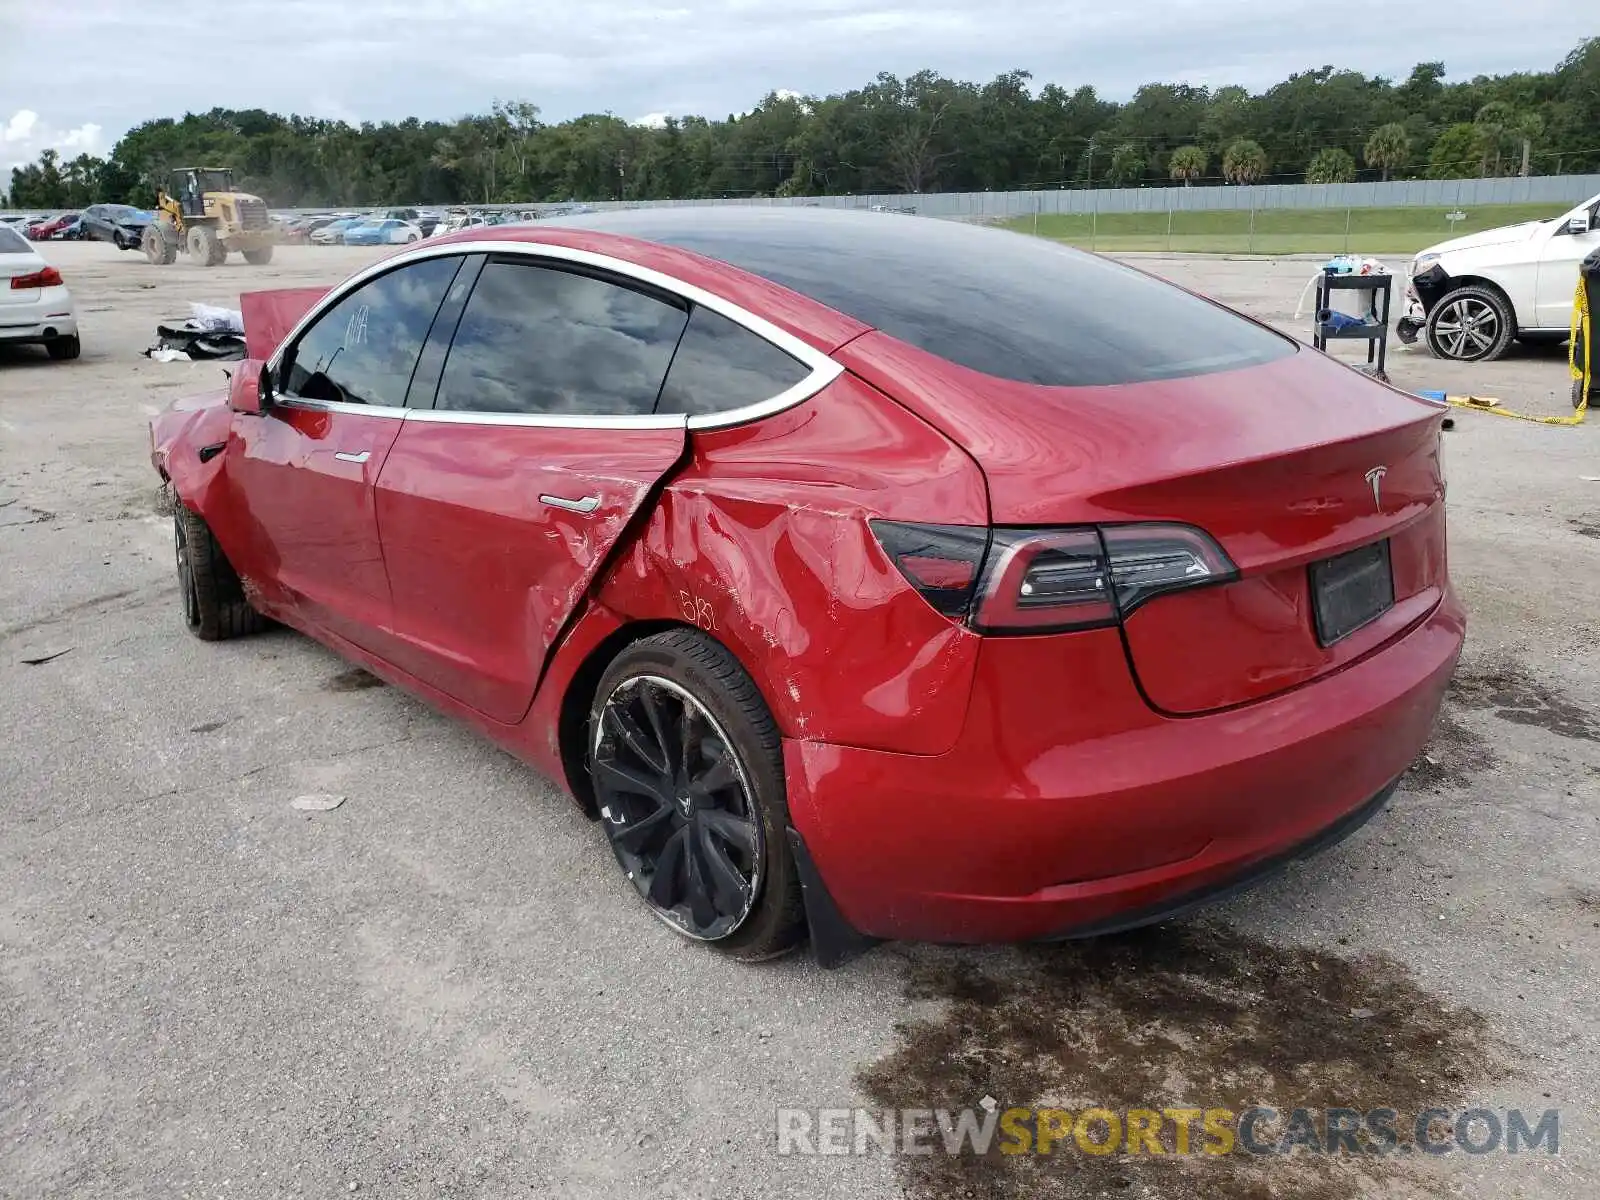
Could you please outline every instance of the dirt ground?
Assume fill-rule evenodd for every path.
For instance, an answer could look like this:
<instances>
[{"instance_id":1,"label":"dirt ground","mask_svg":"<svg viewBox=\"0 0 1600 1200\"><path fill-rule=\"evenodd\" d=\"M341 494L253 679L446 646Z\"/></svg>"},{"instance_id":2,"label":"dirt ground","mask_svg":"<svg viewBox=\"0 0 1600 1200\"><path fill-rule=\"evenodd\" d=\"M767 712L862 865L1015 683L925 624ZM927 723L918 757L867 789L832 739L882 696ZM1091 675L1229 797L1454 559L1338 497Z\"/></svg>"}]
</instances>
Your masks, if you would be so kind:
<instances>
[{"instance_id":1,"label":"dirt ground","mask_svg":"<svg viewBox=\"0 0 1600 1200\"><path fill-rule=\"evenodd\" d=\"M0 838L0 1197L572 1197L1203 1196L1594 1196L1599 1190L1600 882L1600 421L1559 429L1464 412L1448 437L1451 570L1471 616L1470 642L1435 742L1384 812L1345 844L1195 921L1085 947L967 950L888 945L833 973L799 958L745 968L683 943L643 911L596 831L548 783L459 727L286 631L217 646L194 642L180 625L170 538L147 457L146 419L177 396L221 385L220 367L142 359L159 320L186 316L189 301L234 305L242 288L332 283L374 256L370 250L285 248L271 267L170 268L94 244L47 246L78 298L84 357L60 365L33 351L0 351ZM1370 1107L1560 1110L1560 1154L1186 1159L1066 1156L1029 1160L779 1156L777 1107L973 1106L987 1093L1004 1104ZM1568 413L1564 358L1549 350L1470 369L1394 346L1389 371L1399 386L1488 393L1523 411ZM1311 262L1155 257L1140 264L1288 328ZM289 804L307 791L347 795L337 811L307 815Z\"/></svg>"}]
</instances>

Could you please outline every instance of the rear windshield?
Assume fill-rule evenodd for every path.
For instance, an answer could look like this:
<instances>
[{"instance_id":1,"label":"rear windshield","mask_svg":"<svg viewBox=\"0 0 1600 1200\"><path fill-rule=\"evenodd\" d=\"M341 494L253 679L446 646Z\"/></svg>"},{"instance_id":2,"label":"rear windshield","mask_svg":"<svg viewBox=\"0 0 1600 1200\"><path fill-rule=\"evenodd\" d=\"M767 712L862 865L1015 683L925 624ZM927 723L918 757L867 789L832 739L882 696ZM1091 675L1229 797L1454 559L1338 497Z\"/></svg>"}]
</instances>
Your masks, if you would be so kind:
<instances>
[{"instance_id":1,"label":"rear windshield","mask_svg":"<svg viewBox=\"0 0 1600 1200\"><path fill-rule=\"evenodd\" d=\"M1262 364L1295 353L1293 341L1139 271L1035 237L929 218L771 209L704 208L617 213L562 221L674 245L726 261L796 291L893 336L962 366L1001 378L1049 386L1094 386L1181 378Z\"/></svg>"},{"instance_id":2,"label":"rear windshield","mask_svg":"<svg viewBox=\"0 0 1600 1200\"><path fill-rule=\"evenodd\" d=\"M0 224L0 253L31 253L31 247L23 237L8 225Z\"/></svg>"}]
</instances>

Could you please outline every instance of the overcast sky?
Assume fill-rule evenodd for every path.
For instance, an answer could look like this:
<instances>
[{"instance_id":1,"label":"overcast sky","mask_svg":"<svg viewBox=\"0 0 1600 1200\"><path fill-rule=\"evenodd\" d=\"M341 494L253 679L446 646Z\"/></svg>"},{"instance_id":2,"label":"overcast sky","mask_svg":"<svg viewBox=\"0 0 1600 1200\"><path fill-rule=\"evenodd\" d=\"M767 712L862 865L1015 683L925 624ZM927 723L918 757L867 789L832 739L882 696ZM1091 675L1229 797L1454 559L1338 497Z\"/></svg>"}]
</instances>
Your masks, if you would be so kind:
<instances>
[{"instance_id":1,"label":"overcast sky","mask_svg":"<svg viewBox=\"0 0 1600 1200\"><path fill-rule=\"evenodd\" d=\"M717 116L748 109L771 89L823 94L860 85L882 70L904 75L926 66L960 79L985 80L1014 67L1032 71L1036 84L1093 85L1108 98L1123 99L1151 80L1262 88L1293 72L1329 63L1402 78L1418 60L1444 60L1451 78L1551 67L1600 25L1590 4L1551 0L1454 0L1446 6L1388 0L1117 0L1109 3L1027 0L390 0L228 0L220 6L170 10L126 0L0 0L0 179L47 147L105 154L125 129L146 119L223 106L346 119L448 118L486 109L494 98L532 100L550 121L601 110L635 121L666 113ZM1337 22L1355 31L1323 32Z\"/></svg>"}]
</instances>

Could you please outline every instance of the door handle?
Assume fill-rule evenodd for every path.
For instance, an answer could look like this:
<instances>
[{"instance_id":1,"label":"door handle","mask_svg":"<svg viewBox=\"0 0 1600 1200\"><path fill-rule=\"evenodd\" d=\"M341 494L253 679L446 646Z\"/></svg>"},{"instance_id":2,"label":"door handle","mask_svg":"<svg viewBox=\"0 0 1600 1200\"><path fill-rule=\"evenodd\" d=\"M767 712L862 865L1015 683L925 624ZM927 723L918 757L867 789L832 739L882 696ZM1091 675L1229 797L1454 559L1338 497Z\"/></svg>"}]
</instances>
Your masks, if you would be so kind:
<instances>
[{"instance_id":1,"label":"door handle","mask_svg":"<svg viewBox=\"0 0 1600 1200\"><path fill-rule=\"evenodd\" d=\"M361 464L367 462L370 457L370 451L362 451L357 453L347 452L335 452L334 458L340 461Z\"/></svg>"},{"instance_id":2,"label":"door handle","mask_svg":"<svg viewBox=\"0 0 1600 1200\"><path fill-rule=\"evenodd\" d=\"M576 500L549 494L542 494L538 497L542 503L565 510L588 515L596 510L600 502L598 496L588 495Z\"/></svg>"}]
</instances>

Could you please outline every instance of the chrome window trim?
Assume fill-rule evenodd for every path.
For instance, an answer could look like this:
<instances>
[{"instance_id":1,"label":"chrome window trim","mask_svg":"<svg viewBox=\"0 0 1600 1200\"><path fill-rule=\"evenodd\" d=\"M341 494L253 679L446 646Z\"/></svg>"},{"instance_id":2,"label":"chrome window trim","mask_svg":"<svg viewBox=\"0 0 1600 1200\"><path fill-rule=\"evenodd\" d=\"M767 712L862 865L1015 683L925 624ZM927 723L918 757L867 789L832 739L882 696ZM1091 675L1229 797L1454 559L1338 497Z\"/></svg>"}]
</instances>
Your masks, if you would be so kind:
<instances>
[{"instance_id":1,"label":"chrome window trim","mask_svg":"<svg viewBox=\"0 0 1600 1200\"><path fill-rule=\"evenodd\" d=\"M401 410L408 420L433 423L528 427L615 429L684 429L688 423L686 414L599 415L500 413L456 410L418 409Z\"/></svg>"},{"instance_id":2,"label":"chrome window trim","mask_svg":"<svg viewBox=\"0 0 1600 1200\"><path fill-rule=\"evenodd\" d=\"M478 240L436 245L420 244L371 264L335 287L298 321L267 364L276 379L285 348L326 312L371 279L417 261L454 255L495 254L556 261L592 267L644 284L720 314L811 368L810 374L781 393L739 408L715 413L582 416L559 414L502 414L415 408L390 409L334 403L315 405L330 410L402 415L418 420L491 425L607 429L660 429L682 427L692 430L724 428L763 418L804 402L836 380L845 369L822 352L761 317L713 293L653 269L605 254L541 242Z\"/></svg>"},{"instance_id":3,"label":"chrome window trim","mask_svg":"<svg viewBox=\"0 0 1600 1200\"><path fill-rule=\"evenodd\" d=\"M284 394L274 389L269 396L273 406L281 406L313 411L362 415L402 420L410 410L403 407L385 406L315 400Z\"/></svg>"}]
</instances>

